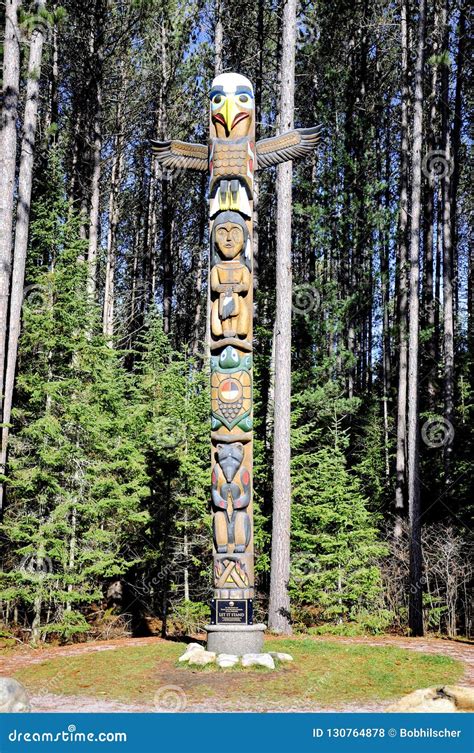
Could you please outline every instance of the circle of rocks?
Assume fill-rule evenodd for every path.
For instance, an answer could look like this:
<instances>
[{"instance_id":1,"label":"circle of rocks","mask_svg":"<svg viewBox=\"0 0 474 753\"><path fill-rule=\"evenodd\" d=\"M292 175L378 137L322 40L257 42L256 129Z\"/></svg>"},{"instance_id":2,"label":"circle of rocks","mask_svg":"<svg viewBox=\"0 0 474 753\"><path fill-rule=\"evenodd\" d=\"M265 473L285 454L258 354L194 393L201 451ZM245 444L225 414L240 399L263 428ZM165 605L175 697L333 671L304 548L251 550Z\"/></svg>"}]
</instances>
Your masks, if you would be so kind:
<instances>
[{"instance_id":1,"label":"circle of rocks","mask_svg":"<svg viewBox=\"0 0 474 753\"><path fill-rule=\"evenodd\" d=\"M280 652L248 653L241 656L234 654L230 654L211 652L207 651L201 644L191 643L186 649L185 653L178 659L179 663L184 663L190 666L205 666L213 664L220 668L231 668L240 665L245 668L262 666L272 670L275 670L275 659L283 663L294 661L290 654Z\"/></svg>"}]
</instances>

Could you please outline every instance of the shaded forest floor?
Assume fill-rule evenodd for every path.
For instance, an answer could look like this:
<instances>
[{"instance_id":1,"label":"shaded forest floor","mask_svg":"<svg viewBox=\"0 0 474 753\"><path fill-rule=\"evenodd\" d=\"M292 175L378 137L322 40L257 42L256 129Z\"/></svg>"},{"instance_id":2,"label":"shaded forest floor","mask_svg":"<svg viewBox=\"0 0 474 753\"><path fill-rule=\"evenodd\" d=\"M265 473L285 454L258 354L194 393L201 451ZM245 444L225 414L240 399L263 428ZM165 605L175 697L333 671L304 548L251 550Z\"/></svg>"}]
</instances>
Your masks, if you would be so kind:
<instances>
[{"instance_id":1,"label":"shaded forest floor","mask_svg":"<svg viewBox=\"0 0 474 753\"><path fill-rule=\"evenodd\" d=\"M122 639L60 647L31 648L23 647L0 654L0 675L14 676L26 686L31 695L33 711L118 712L178 711L208 712L223 711L285 711L306 712L329 711L381 711L393 700L417 688L446 683L474 684L474 644L428 638L411 640L389 636L373 638L338 638L297 636L291 639L268 639L266 649L292 652L295 662L274 671L195 669L175 665L184 648L184 643L156 638Z\"/></svg>"}]
</instances>

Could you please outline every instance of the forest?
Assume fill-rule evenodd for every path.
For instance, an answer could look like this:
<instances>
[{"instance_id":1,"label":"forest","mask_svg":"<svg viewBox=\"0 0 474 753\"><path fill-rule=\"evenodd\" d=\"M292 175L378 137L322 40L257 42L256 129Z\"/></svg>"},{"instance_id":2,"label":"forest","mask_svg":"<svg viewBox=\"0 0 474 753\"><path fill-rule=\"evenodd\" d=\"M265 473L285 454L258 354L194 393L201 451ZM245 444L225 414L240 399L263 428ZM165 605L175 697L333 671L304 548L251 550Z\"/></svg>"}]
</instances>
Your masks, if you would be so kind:
<instances>
[{"instance_id":1,"label":"forest","mask_svg":"<svg viewBox=\"0 0 474 753\"><path fill-rule=\"evenodd\" d=\"M0 389L1 403L0 636L30 642L198 632L208 620L212 585L208 323L209 240L206 174L162 168L150 149L151 139L207 143L210 83L216 74L233 70L250 78L255 90L257 139L273 136L285 128L281 89L286 49L296 53L291 119L298 128L321 124L325 135L311 159L293 164L291 213L292 295L289 301L276 296L276 272L280 259L278 168L259 172L254 205L254 490L257 593L254 608L260 622L268 622L272 550L278 535L288 541L285 583L291 609L282 632L353 635L389 632L472 637L472 496L474 485L474 252L470 238L472 159L468 123L471 101L470 18L467 0L302 0L227 0L6 0L0 11L3 66L0 147ZM287 323L286 347L291 349L291 401L278 397L283 365L275 350L276 321ZM289 467L278 466L286 438L278 435L275 418L286 413L291 421ZM276 502L291 518L291 530L279 529L273 519Z\"/></svg>"}]
</instances>

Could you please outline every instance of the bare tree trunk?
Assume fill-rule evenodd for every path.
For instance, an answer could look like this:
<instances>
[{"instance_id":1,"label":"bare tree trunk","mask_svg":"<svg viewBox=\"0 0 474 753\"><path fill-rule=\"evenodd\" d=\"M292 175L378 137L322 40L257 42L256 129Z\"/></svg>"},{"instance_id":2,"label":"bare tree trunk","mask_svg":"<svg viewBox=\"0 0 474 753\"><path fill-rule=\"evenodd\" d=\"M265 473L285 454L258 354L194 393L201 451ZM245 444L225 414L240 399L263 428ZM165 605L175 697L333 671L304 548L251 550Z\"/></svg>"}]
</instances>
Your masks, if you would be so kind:
<instances>
[{"instance_id":1,"label":"bare tree trunk","mask_svg":"<svg viewBox=\"0 0 474 753\"><path fill-rule=\"evenodd\" d=\"M58 33L58 23L57 18L54 18L53 25L50 34L50 68L48 86L47 108L45 108L42 131L45 146L56 143L59 108L59 93L58 89L59 77L59 56ZM52 12L55 13L57 9L57 0L53 0Z\"/></svg>"},{"instance_id":2,"label":"bare tree trunk","mask_svg":"<svg viewBox=\"0 0 474 753\"><path fill-rule=\"evenodd\" d=\"M107 241L107 255L105 281L103 319L103 333L107 340L112 347L114 331L115 284L117 230L120 213L119 196L122 173L123 160L122 135L124 125L123 120L123 101L119 94L119 100L117 106L116 128L117 132L112 164L109 203L109 221ZM125 87L125 82L122 77L120 78L122 92Z\"/></svg>"},{"instance_id":3,"label":"bare tree trunk","mask_svg":"<svg viewBox=\"0 0 474 753\"><path fill-rule=\"evenodd\" d=\"M189 550L188 527L188 511L185 507L184 514L184 524L183 543L184 567L184 601L190 601L189 580L189 569L188 565L189 557Z\"/></svg>"},{"instance_id":4,"label":"bare tree trunk","mask_svg":"<svg viewBox=\"0 0 474 753\"><path fill-rule=\"evenodd\" d=\"M203 267L204 263L203 254L205 233L205 229L207 222L207 213L205 204L202 202L199 218L199 232L197 248L195 250L195 257L196 261L194 269L195 283L195 309L192 340L193 344L192 351L193 355L202 354L203 349L199 342L199 337L201 330L202 296L203 278ZM204 172L201 175L201 184L200 182L201 195L205 195L206 181L206 176Z\"/></svg>"},{"instance_id":5,"label":"bare tree trunk","mask_svg":"<svg viewBox=\"0 0 474 753\"><path fill-rule=\"evenodd\" d=\"M468 349L471 354L474 352L474 246L472 243L469 250L468 265L468 279L467 302L467 337ZM474 358L471 358L470 371L470 377L471 389L474 389Z\"/></svg>"},{"instance_id":6,"label":"bare tree trunk","mask_svg":"<svg viewBox=\"0 0 474 753\"><path fill-rule=\"evenodd\" d=\"M20 327L29 226L30 207L32 187L34 151L38 112L40 76L44 38L44 23L42 18L37 27L33 30L30 45L27 82L18 185L18 195L10 302L8 344L3 413L2 443L0 454L0 473L4 473L6 462L9 431ZM38 11L46 7L44 0L40 0L37 5ZM3 502L3 485L0 485L0 510Z\"/></svg>"},{"instance_id":7,"label":"bare tree trunk","mask_svg":"<svg viewBox=\"0 0 474 753\"><path fill-rule=\"evenodd\" d=\"M255 129L256 140L258 141L261 137L262 99L263 87L263 68L264 46L265 41L264 34L264 0L258 0L257 23L257 36L258 52L255 79L256 88L255 93L255 116L256 118ZM254 330L255 325L258 320L258 298L255 293L258 289L259 269L259 218L258 205L260 189L259 175L258 170L254 175L253 202L253 215L252 219L253 235L253 267L254 307Z\"/></svg>"},{"instance_id":8,"label":"bare tree trunk","mask_svg":"<svg viewBox=\"0 0 474 753\"><path fill-rule=\"evenodd\" d=\"M18 23L18 11L21 4L20 0L7 0L5 10L5 33L3 45L3 68L2 103L0 141L0 412L3 399L5 362L6 358L8 306L11 266L13 218L14 208L14 192L17 140L16 126L19 92L20 62L20 31Z\"/></svg>"},{"instance_id":9,"label":"bare tree trunk","mask_svg":"<svg viewBox=\"0 0 474 753\"><path fill-rule=\"evenodd\" d=\"M71 511L70 523L71 525L71 534L69 542L68 570L72 577L72 575L74 570L76 558L77 538L77 508L74 506ZM73 593L74 588L72 583L68 583L67 589L68 593ZM71 602L69 599L66 604L66 611L71 611ZM76 479L78 478L79 474L76 474Z\"/></svg>"},{"instance_id":10,"label":"bare tree trunk","mask_svg":"<svg viewBox=\"0 0 474 753\"><path fill-rule=\"evenodd\" d=\"M385 472L386 484L390 482L389 424L389 404L391 392L392 365L391 350L390 294L390 247L389 232L386 228L380 241L380 264L381 286L382 326L382 356L383 378L383 415L384 437ZM390 206L390 183L391 161L390 128L389 124L390 116L390 110L388 110L385 127L386 137L386 150L385 173L384 179L386 183L384 206L388 214Z\"/></svg>"},{"instance_id":11,"label":"bare tree trunk","mask_svg":"<svg viewBox=\"0 0 474 753\"><path fill-rule=\"evenodd\" d=\"M161 246L163 275L163 331L168 335L171 331L172 300L173 290L172 240L173 228L173 212L169 195L169 189L171 186L171 181L164 181L162 184L162 242Z\"/></svg>"},{"instance_id":12,"label":"bare tree trunk","mask_svg":"<svg viewBox=\"0 0 474 753\"><path fill-rule=\"evenodd\" d=\"M122 157L120 140L117 138L113 159L109 200L109 223L107 239L107 255L105 277L104 297L103 320L103 333L106 338L109 345L112 346L114 331L114 308L115 290L116 246L116 237L119 218L119 189L121 178L121 169Z\"/></svg>"},{"instance_id":13,"label":"bare tree trunk","mask_svg":"<svg viewBox=\"0 0 474 753\"><path fill-rule=\"evenodd\" d=\"M444 362L444 418L452 426L454 410L454 328L453 305L453 253L451 232L452 228L451 181L451 148L449 86L449 65L443 64L441 73L442 85L441 105L442 117L442 144L444 153L445 165L442 181L442 213L443 263L443 340ZM442 13L443 50L446 54L449 50L448 0L445 1ZM445 484L449 484L452 447L449 441L444 447L444 458Z\"/></svg>"},{"instance_id":14,"label":"bare tree trunk","mask_svg":"<svg viewBox=\"0 0 474 753\"><path fill-rule=\"evenodd\" d=\"M422 299L423 303L423 318L425 326L428 327L429 333L427 344L428 366L427 387L428 407L434 411L436 397L435 382L434 378L436 361L434 324L435 318L435 307L437 303L434 299L433 283L434 275L434 225L435 179L434 170L429 170L425 187L426 194L424 202L424 216L423 220L424 236L423 244L424 254ZM429 99L427 146L428 155L436 149L437 97L438 65L434 62L431 68L431 81ZM435 56L439 54L439 9L435 6L432 53Z\"/></svg>"},{"instance_id":15,"label":"bare tree trunk","mask_svg":"<svg viewBox=\"0 0 474 753\"><path fill-rule=\"evenodd\" d=\"M100 223L100 188L101 166L102 132L102 66L103 62L102 37L104 29L104 11L103 0L99 0L96 7L96 11L92 29L90 43L93 60L94 78L93 82L95 86L93 106L92 133L92 167L89 221L88 270L87 292L91 301L96 297L97 276L97 265Z\"/></svg>"},{"instance_id":16,"label":"bare tree trunk","mask_svg":"<svg viewBox=\"0 0 474 753\"><path fill-rule=\"evenodd\" d=\"M397 416L396 475L395 504L395 519L394 536L401 537L402 529L401 520L406 508L406 459L407 383L408 365L407 332L408 282L407 267L408 193L409 168L408 163L408 102L409 98L408 77L408 37L407 0L403 0L401 11L402 82L401 117L400 185L398 268L399 281L398 288L399 353Z\"/></svg>"},{"instance_id":17,"label":"bare tree trunk","mask_svg":"<svg viewBox=\"0 0 474 753\"><path fill-rule=\"evenodd\" d=\"M222 0L215 0L214 41L214 72L216 76L223 72L223 36L222 13Z\"/></svg>"},{"instance_id":18,"label":"bare tree trunk","mask_svg":"<svg viewBox=\"0 0 474 753\"><path fill-rule=\"evenodd\" d=\"M173 234L173 219L174 209L172 199L172 174L170 174L169 179L161 182L161 218L162 230L161 253L161 262L163 270L163 330L168 335L171 331L172 302L173 290L173 261L172 256ZM167 131L167 96L170 74L168 62L168 41L166 28L162 24L161 35L161 57L162 77L159 113L159 127L164 135Z\"/></svg>"},{"instance_id":19,"label":"bare tree trunk","mask_svg":"<svg viewBox=\"0 0 474 753\"><path fill-rule=\"evenodd\" d=\"M288 589L290 573L291 480L290 475L291 353L292 278L291 257L292 168L291 161L277 166L277 237L275 343L275 396L274 437L273 514L272 531L271 572L269 612L269 628L276 632L287 634L292 632L290 621L290 603ZM281 70L280 132L293 128L295 75L296 20L296 0L286 0L283 13Z\"/></svg>"},{"instance_id":20,"label":"bare tree trunk","mask_svg":"<svg viewBox=\"0 0 474 753\"><path fill-rule=\"evenodd\" d=\"M423 636L422 587L421 511L418 468L419 462L418 434L419 422L418 410L419 300L419 263L420 241L422 140L423 114L423 80L426 15L426 0L420 0L419 7L417 51L414 75L414 97L412 151L412 185L411 206L409 296L408 429L408 496L410 539L410 577L409 626L412 636Z\"/></svg>"},{"instance_id":21,"label":"bare tree trunk","mask_svg":"<svg viewBox=\"0 0 474 753\"><path fill-rule=\"evenodd\" d=\"M441 207L442 203L440 186L438 186L436 193L436 221L437 227L435 257L435 289L434 300L434 344L435 360L436 366L440 361L440 315L441 283L441 270L442 248L442 211Z\"/></svg>"},{"instance_id":22,"label":"bare tree trunk","mask_svg":"<svg viewBox=\"0 0 474 753\"><path fill-rule=\"evenodd\" d=\"M455 255L457 255L457 195L460 173L459 153L461 137L462 111L463 99L465 52L466 44L466 9L463 2L460 9L458 37L458 46L456 60L456 85L454 107L452 135L452 164L453 170L451 178L451 200L452 204L451 223L451 240Z\"/></svg>"}]
</instances>

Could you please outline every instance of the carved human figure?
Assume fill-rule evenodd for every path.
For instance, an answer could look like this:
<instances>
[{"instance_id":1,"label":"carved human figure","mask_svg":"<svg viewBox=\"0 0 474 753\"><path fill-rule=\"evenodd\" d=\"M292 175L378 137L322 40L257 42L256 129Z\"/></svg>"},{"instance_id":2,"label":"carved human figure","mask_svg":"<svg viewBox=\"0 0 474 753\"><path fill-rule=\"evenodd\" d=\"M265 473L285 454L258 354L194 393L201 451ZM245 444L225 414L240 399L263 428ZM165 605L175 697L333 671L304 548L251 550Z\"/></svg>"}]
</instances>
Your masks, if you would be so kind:
<instances>
[{"instance_id":1,"label":"carved human figure","mask_svg":"<svg viewBox=\"0 0 474 753\"><path fill-rule=\"evenodd\" d=\"M235 212L223 212L217 217L213 227L212 235L213 249L213 265L211 269L211 290L219 296L212 302L211 325L213 337L247 337L249 332L251 315L246 297L251 285L250 262L250 254L248 232L243 218Z\"/></svg>"},{"instance_id":2,"label":"carved human figure","mask_svg":"<svg viewBox=\"0 0 474 753\"><path fill-rule=\"evenodd\" d=\"M244 458L244 449L242 443L217 444L216 453L218 462L214 466L212 474L212 488L211 493L213 505L217 508L214 517L214 536L217 553L228 553L229 545L233 544L233 553L243 553L248 545L251 537L251 527L249 515L244 510L250 505L251 493L250 474L245 467L240 470L240 485L234 480ZM224 482L219 485L220 479L219 466L224 477Z\"/></svg>"}]
</instances>

